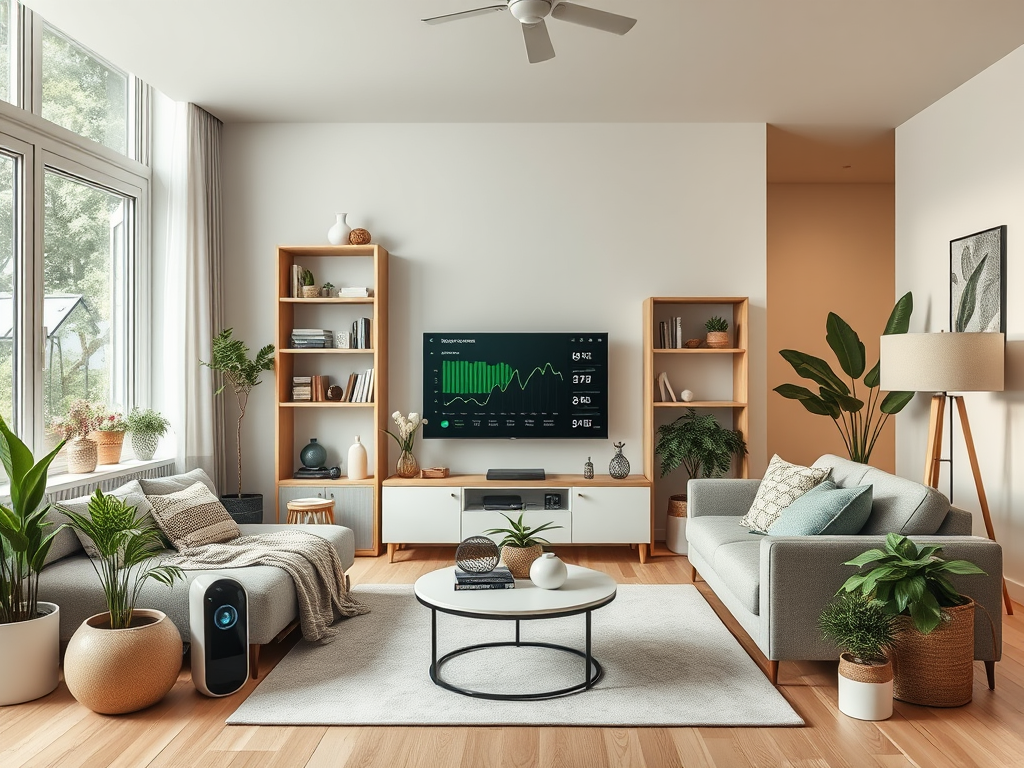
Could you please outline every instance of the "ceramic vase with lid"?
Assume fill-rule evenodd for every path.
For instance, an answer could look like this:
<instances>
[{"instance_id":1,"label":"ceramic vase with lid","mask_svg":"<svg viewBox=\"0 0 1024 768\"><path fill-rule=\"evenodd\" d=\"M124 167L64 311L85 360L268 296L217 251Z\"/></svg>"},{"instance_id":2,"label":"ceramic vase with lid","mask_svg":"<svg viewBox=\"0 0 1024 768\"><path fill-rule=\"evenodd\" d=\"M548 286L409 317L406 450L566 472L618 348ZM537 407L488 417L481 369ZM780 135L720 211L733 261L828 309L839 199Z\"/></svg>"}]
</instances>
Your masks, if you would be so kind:
<instances>
[{"instance_id":1,"label":"ceramic vase with lid","mask_svg":"<svg viewBox=\"0 0 1024 768\"><path fill-rule=\"evenodd\" d=\"M539 588L552 590L560 588L565 582L567 578L567 567L553 552L545 552L530 565L530 579Z\"/></svg>"},{"instance_id":2,"label":"ceramic vase with lid","mask_svg":"<svg viewBox=\"0 0 1024 768\"><path fill-rule=\"evenodd\" d=\"M630 466L628 459L623 455L622 450L624 447L624 443L614 443L616 452L609 464L609 473L612 478L617 479L624 479L629 476Z\"/></svg>"},{"instance_id":3,"label":"ceramic vase with lid","mask_svg":"<svg viewBox=\"0 0 1024 768\"><path fill-rule=\"evenodd\" d=\"M351 228L346 222L347 213L338 213L336 216L336 223L329 229L327 234L328 240L331 245L347 245L349 242L349 236L351 232Z\"/></svg>"},{"instance_id":4,"label":"ceramic vase with lid","mask_svg":"<svg viewBox=\"0 0 1024 768\"><path fill-rule=\"evenodd\" d=\"M360 480L367 478L367 452L360 440L360 435L355 435L355 441L348 451L348 478L354 480Z\"/></svg>"},{"instance_id":5,"label":"ceramic vase with lid","mask_svg":"<svg viewBox=\"0 0 1024 768\"><path fill-rule=\"evenodd\" d=\"M300 459L304 467L316 469L326 466L327 452L325 448L317 442L317 438L311 438L310 443L303 448L300 453Z\"/></svg>"}]
</instances>

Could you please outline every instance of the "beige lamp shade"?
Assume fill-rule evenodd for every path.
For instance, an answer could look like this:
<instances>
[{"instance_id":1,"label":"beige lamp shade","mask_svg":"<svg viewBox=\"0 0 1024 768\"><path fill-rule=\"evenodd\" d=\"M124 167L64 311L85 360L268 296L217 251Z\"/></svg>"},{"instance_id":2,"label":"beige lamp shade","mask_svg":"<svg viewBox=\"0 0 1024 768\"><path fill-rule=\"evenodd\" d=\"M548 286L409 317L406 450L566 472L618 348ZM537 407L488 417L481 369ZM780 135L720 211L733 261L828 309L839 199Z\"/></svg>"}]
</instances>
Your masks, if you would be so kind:
<instances>
[{"instance_id":1,"label":"beige lamp shade","mask_svg":"<svg viewBox=\"0 0 1024 768\"><path fill-rule=\"evenodd\" d=\"M888 391L943 392L998 391L1004 390L1004 333L908 333L882 336L880 340L881 389Z\"/></svg>"}]
</instances>

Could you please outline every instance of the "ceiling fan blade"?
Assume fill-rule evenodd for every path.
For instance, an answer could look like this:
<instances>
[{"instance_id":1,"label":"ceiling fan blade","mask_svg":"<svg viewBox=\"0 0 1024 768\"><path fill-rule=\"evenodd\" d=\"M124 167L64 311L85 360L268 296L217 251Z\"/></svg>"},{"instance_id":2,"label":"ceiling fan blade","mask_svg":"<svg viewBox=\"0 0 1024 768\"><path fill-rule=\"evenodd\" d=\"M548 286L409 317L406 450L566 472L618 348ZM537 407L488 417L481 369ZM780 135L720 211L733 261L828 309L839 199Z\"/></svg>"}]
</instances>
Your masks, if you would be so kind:
<instances>
[{"instance_id":1,"label":"ceiling fan blade","mask_svg":"<svg viewBox=\"0 0 1024 768\"><path fill-rule=\"evenodd\" d=\"M545 22L542 20L535 24L522 24L523 34L530 63L539 63L554 58L555 54Z\"/></svg>"},{"instance_id":2,"label":"ceiling fan blade","mask_svg":"<svg viewBox=\"0 0 1024 768\"><path fill-rule=\"evenodd\" d=\"M636 23L635 19L567 2L559 2L551 12L551 16L559 20L600 30L620 35L626 34Z\"/></svg>"},{"instance_id":3,"label":"ceiling fan blade","mask_svg":"<svg viewBox=\"0 0 1024 768\"><path fill-rule=\"evenodd\" d=\"M461 12L423 19L420 20L425 23L433 25L476 16L483 15L493 12L507 10L507 4L500 4Z\"/></svg>"}]
</instances>

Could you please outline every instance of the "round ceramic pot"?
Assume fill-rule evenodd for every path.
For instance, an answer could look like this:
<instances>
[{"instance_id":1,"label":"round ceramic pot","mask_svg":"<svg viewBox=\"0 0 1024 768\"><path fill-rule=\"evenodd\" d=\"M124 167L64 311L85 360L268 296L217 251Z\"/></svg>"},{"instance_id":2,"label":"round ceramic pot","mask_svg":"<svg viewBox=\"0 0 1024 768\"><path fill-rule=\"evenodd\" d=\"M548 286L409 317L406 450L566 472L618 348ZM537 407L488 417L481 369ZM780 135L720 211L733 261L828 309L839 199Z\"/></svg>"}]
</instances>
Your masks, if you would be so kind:
<instances>
[{"instance_id":1,"label":"round ceramic pot","mask_svg":"<svg viewBox=\"0 0 1024 768\"><path fill-rule=\"evenodd\" d=\"M501 559L509 569L514 578L523 579L530 578L530 570L533 562L543 554L542 545L536 543L533 547L524 548L507 546L501 547Z\"/></svg>"},{"instance_id":2,"label":"round ceramic pot","mask_svg":"<svg viewBox=\"0 0 1024 768\"><path fill-rule=\"evenodd\" d=\"M316 438L311 438L309 443L300 451L300 460L304 467L316 469L325 466L327 461L327 452L323 445L318 443Z\"/></svg>"},{"instance_id":3,"label":"round ceramic pot","mask_svg":"<svg viewBox=\"0 0 1024 768\"><path fill-rule=\"evenodd\" d=\"M531 581L540 588L552 590L560 588L565 582L567 578L567 569L565 563L558 558L554 553L548 552L543 554L531 564L529 573Z\"/></svg>"},{"instance_id":4,"label":"round ceramic pot","mask_svg":"<svg viewBox=\"0 0 1024 768\"><path fill-rule=\"evenodd\" d=\"M69 474L87 474L96 470L98 459L98 450L96 442L92 439L79 437L72 440L66 444L67 467Z\"/></svg>"},{"instance_id":5,"label":"round ceramic pot","mask_svg":"<svg viewBox=\"0 0 1024 768\"><path fill-rule=\"evenodd\" d=\"M170 691L181 669L183 644L177 628L165 614L157 610L137 609L133 612L132 624L139 624L125 629L109 629L109 613L98 614L85 620L70 640L65 654L64 675L69 690L78 701L91 710L104 714L119 714L137 711L157 703Z\"/></svg>"},{"instance_id":6,"label":"round ceramic pot","mask_svg":"<svg viewBox=\"0 0 1024 768\"><path fill-rule=\"evenodd\" d=\"M707 347L716 349L729 348L730 344L728 332L719 332L711 331L706 333L706 343Z\"/></svg>"},{"instance_id":7,"label":"round ceramic pot","mask_svg":"<svg viewBox=\"0 0 1024 768\"><path fill-rule=\"evenodd\" d=\"M152 459L155 453L159 443L160 436L153 434L143 434L131 433L131 444L136 459L142 461L148 461Z\"/></svg>"},{"instance_id":8,"label":"round ceramic pot","mask_svg":"<svg viewBox=\"0 0 1024 768\"><path fill-rule=\"evenodd\" d=\"M101 465L114 464L119 464L125 435L125 431L103 431L99 430L90 433L89 438L97 444L97 464Z\"/></svg>"},{"instance_id":9,"label":"round ceramic pot","mask_svg":"<svg viewBox=\"0 0 1024 768\"><path fill-rule=\"evenodd\" d=\"M891 662L887 661L882 665L869 665L856 663L848 652L840 656L838 686L838 704L840 711L848 716L865 721L880 721L891 717L893 710L893 670Z\"/></svg>"},{"instance_id":10,"label":"round ceramic pot","mask_svg":"<svg viewBox=\"0 0 1024 768\"><path fill-rule=\"evenodd\" d=\"M4 659L4 671L0 678L0 706L17 704L37 699L50 693L57 687L60 660L59 649L59 607L54 603L37 602L39 617L29 621L0 624L0 659Z\"/></svg>"}]
</instances>

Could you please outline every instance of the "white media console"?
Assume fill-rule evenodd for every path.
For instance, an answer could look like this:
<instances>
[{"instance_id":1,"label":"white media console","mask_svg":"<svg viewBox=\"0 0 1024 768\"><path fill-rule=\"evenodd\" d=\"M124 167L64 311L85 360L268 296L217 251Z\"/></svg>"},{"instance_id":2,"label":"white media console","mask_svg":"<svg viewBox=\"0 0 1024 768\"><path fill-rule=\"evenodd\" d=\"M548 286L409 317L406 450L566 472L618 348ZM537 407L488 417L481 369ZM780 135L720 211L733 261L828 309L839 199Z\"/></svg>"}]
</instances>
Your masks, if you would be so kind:
<instances>
[{"instance_id":1,"label":"white media console","mask_svg":"<svg viewBox=\"0 0 1024 768\"><path fill-rule=\"evenodd\" d=\"M388 544L389 563L393 561L395 551L403 544L457 544L469 536L480 535L487 529L505 527L509 524L500 511L483 510L483 496L514 493L525 503L524 523L532 527L551 521L563 527L543 532L542 536L553 544L628 544L637 546L641 563L645 562L652 539L651 520L651 481L643 475L632 475L622 481L606 477L587 480L581 475L548 475L545 480L515 481L488 481L484 475L465 474L441 479L393 478L384 479L382 495L382 540ZM545 496L558 495L558 507L545 509ZM521 511L504 511L510 517L517 519Z\"/></svg>"}]
</instances>

